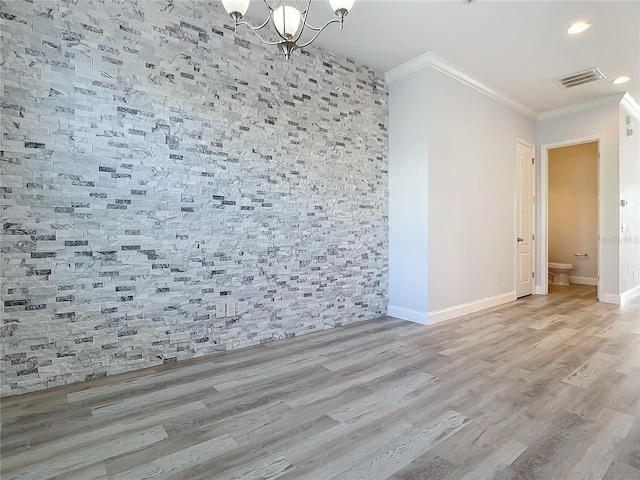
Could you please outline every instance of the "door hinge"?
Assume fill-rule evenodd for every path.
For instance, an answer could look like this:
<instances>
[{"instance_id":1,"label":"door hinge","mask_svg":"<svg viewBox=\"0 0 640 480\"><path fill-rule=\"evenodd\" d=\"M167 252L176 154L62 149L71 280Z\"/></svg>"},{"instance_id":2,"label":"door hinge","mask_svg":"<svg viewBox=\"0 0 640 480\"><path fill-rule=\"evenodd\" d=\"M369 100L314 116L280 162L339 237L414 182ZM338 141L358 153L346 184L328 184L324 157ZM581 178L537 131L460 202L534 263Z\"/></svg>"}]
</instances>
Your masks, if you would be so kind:
<instances>
[{"instance_id":1,"label":"door hinge","mask_svg":"<svg viewBox=\"0 0 640 480\"><path fill-rule=\"evenodd\" d=\"M535 272L532 272L532 278L535 278Z\"/></svg>"},{"instance_id":2,"label":"door hinge","mask_svg":"<svg viewBox=\"0 0 640 480\"><path fill-rule=\"evenodd\" d=\"M536 164L535 163L535 159L533 157L532 159L532 165Z\"/></svg>"},{"instance_id":3,"label":"door hinge","mask_svg":"<svg viewBox=\"0 0 640 480\"><path fill-rule=\"evenodd\" d=\"M535 236L536 235L532 234L532 240L535 240Z\"/></svg>"}]
</instances>

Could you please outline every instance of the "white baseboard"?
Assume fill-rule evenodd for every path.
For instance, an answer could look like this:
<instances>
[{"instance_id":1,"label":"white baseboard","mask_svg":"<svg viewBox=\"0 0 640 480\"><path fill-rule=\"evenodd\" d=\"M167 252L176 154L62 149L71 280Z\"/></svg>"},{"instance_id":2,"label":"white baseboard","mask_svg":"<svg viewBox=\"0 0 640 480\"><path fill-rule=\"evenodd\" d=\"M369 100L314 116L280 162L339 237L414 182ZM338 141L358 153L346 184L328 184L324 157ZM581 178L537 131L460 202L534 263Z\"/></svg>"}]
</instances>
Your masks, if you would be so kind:
<instances>
[{"instance_id":1,"label":"white baseboard","mask_svg":"<svg viewBox=\"0 0 640 480\"><path fill-rule=\"evenodd\" d=\"M490 308L516 300L516 292L509 292L509 293L498 295L459 305L431 312L428 315L428 324L433 324L441 322Z\"/></svg>"},{"instance_id":2,"label":"white baseboard","mask_svg":"<svg viewBox=\"0 0 640 480\"><path fill-rule=\"evenodd\" d=\"M409 321L420 324L425 325L427 324L427 316L426 312L421 312L392 305L388 305L387 314L389 316Z\"/></svg>"},{"instance_id":3,"label":"white baseboard","mask_svg":"<svg viewBox=\"0 0 640 480\"><path fill-rule=\"evenodd\" d=\"M574 284L578 284L587 285L597 286L597 278L586 277L570 276L569 275L569 279L570 283Z\"/></svg>"},{"instance_id":4,"label":"white baseboard","mask_svg":"<svg viewBox=\"0 0 640 480\"><path fill-rule=\"evenodd\" d=\"M544 286L535 286L535 294L538 295L547 295L548 293Z\"/></svg>"},{"instance_id":5,"label":"white baseboard","mask_svg":"<svg viewBox=\"0 0 640 480\"><path fill-rule=\"evenodd\" d=\"M605 303L616 304L616 305L620 304L620 295L607 293L602 293L604 294L601 294L598 300L601 302Z\"/></svg>"},{"instance_id":6,"label":"white baseboard","mask_svg":"<svg viewBox=\"0 0 640 480\"><path fill-rule=\"evenodd\" d=\"M640 295L640 285L636 285L638 286L633 287L630 289L623 292L619 295L619 300L621 305L625 303L639 295Z\"/></svg>"}]
</instances>

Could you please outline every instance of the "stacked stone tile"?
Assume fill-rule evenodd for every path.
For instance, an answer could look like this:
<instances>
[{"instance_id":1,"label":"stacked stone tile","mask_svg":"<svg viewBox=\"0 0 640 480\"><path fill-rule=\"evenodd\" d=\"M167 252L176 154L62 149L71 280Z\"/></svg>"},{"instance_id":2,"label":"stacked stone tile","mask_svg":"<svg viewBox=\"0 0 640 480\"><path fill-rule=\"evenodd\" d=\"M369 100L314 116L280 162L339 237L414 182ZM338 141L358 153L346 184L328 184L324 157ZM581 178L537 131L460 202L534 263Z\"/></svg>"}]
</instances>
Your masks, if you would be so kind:
<instances>
[{"instance_id":1,"label":"stacked stone tile","mask_svg":"<svg viewBox=\"0 0 640 480\"><path fill-rule=\"evenodd\" d=\"M2 208L1 345L2 395L21 393L294 336L384 314L387 301L387 91L381 76L350 60L312 48L294 54L289 63L243 30L236 35L221 7L211 1L4 1L0 1L2 150L0 155ZM234 316L218 314L229 301L237 308Z\"/></svg>"}]
</instances>

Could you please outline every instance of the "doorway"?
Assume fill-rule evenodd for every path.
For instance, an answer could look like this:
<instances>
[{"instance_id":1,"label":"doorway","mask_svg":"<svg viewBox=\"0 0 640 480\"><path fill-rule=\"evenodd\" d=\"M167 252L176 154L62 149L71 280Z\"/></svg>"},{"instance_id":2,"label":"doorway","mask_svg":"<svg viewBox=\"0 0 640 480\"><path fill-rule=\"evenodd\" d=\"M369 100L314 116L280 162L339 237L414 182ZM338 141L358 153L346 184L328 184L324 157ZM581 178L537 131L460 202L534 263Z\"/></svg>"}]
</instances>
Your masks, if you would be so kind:
<instances>
[{"instance_id":1,"label":"doorway","mask_svg":"<svg viewBox=\"0 0 640 480\"><path fill-rule=\"evenodd\" d=\"M600 300L600 287L602 280L600 264L602 256L600 237L602 217L601 152L602 136L594 136L541 146L541 186L540 195L541 231L539 235L541 259L540 286L537 293L549 294L549 261L574 265L574 269L569 272L570 283L597 285L597 296Z\"/></svg>"}]
</instances>

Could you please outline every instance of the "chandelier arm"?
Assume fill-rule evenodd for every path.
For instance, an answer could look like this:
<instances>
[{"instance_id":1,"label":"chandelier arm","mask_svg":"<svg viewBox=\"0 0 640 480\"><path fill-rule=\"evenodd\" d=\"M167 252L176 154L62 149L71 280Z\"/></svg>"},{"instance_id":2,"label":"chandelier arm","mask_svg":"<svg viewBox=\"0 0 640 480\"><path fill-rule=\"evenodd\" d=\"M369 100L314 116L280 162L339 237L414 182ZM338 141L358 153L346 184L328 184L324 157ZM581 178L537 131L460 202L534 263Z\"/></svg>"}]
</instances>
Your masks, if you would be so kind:
<instances>
[{"instance_id":1,"label":"chandelier arm","mask_svg":"<svg viewBox=\"0 0 640 480\"><path fill-rule=\"evenodd\" d=\"M310 10L311 0L308 0L307 6L306 8L302 13L304 16L304 21L306 24L307 17L309 13Z\"/></svg>"},{"instance_id":2,"label":"chandelier arm","mask_svg":"<svg viewBox=\"0 0 640 480\"><path fill-rule=\"evenodd\" d=\"M321 27L316 27L310 24L306 23L305 22L305 27L311 30L319 32L323 30L328 24ZM336 19L335 19L330 22L329 23L337 21Z\"/></svg>"},{"instance_id":3,"label":"chandelier arm","mask_svg":"<svg viewBox=\"0 0 640 480\"><path fill-rule=\"evenodd\" d=\"M269 5L268 0L264 0L264 3L270 13L273 12L274 9Z\"/></svg>"},{"instance_id":4,"label":"chandelier arm","mask_svg":"<svg viewBox=\"0 0 640 480\"><path fill-rule=\"evenodd\" d=\"M269 15L266 20L261 24L259 26L255 26L255 27L251 25L247 22L240 22L237 24L241 24L249 26L252 30L257 31L255 30L260 30L266 27L268 24L271 18Z\"/></svg>"},{"instance_id":5,"label":"chandelier arm","mask_svg":"<svg viewBox=\"0 0 640 480\"><path fill-rule=\"evenodd\" d=\"M310 1L307 7L307 9L303 10L302 11L299 7L299 1L297 0L295 0L296 6L296 7L300 12L302 16L306 15L306 13L309 9L310 5Z\"/></svg>"},{"instance_id":6,"label":"chandelier arm","mask_svg":"<svg viewBox=\"0 0 640 480\"><path fill-rule=\"evenodd\" d=\"M246 26L264 43L271 46L279 45L282 42L278 41L270 41L265 38L259 33L259 29L265 27L266 23L261 26L262 27L257 28L246 22L240 21L242 22L238 22L238 25L242 25Z\"/></svg>"},{"instance_id":7,"label":"chandelier arm","mask_svg":"<svg viewBox=\"0 0 640 480\"><path fill-rule=\"evenodd\" d=\"M325 28L334 23L340 23L340 19L335 19L328 21L323 27L319 28L313 28L317 33L307 42L303 44L298 45L298 48L303 48L310 45L322 32Z\"/></svg>"},{"instance_id":8,"label":"chandelier arm","mask_svg":"<svg viewBox=\"0 0 640 480\"><path fill-rule=\"evenodd\" d=\"M297 44L300 39L301 38L304 31L305 27L310 27L310 26L307 21L307 18L310 10L311 0L308 0L307 7L304 11L302 15L302 25L299 32L294 41ZM311 41L313 41L317 36L317 34L316 34ZM312 30L316 30L313 27ZM297 0L296 0L296 4L297 4Z\"/></svg>"}]
</instances>

